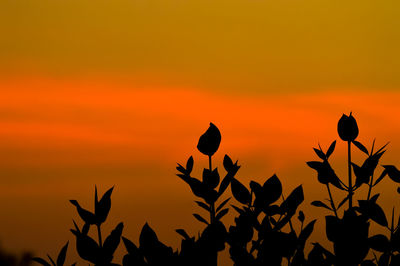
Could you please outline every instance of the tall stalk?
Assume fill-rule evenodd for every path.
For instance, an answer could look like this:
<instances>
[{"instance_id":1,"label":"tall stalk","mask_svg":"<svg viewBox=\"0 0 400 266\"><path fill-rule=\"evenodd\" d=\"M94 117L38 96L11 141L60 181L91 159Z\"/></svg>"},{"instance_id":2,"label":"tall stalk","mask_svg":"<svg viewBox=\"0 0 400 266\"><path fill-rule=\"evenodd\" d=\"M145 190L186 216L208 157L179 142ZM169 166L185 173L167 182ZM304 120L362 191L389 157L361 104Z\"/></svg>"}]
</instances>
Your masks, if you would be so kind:
<instances>
[{"instance_id":1,"label":"tall stalk","mask_svg":"<svg viewBox=\"0 0 400 266\"><path fill-rule=\"evenodd\" d=\"M349 209L352 209L353 205L353 193L352 178L352 174L351 157L351 141L348 141L348 176L349 180L348 184L349 202Z\"/></svg>"}]
</instances>

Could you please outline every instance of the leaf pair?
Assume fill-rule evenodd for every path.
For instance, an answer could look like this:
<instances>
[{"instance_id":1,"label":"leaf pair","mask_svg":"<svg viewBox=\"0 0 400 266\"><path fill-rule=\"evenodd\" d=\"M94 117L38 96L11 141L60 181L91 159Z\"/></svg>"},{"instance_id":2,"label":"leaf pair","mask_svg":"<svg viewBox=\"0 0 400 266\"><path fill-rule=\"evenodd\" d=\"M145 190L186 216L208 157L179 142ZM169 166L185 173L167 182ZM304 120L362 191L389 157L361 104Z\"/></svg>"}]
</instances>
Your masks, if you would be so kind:
<instances>
[{"instance_id":1,"label":"leaf pair","mask_svg":"<svg viewBox=\"0 0 400 266\"><path fill-rule=\"evenodd\" d=\"M280 198L282 194L282 185L278 177L274 174L273 176L266 180L262 186L258 183L254 181L250 181L250 187L255 196L254 205L257 209L264 210L268 209L268 205L269 206Z\"/></svg>"},{"instance_id":2,"label":"leaf pair","mask_svg":"<svg viewBox=\"0 0 400 266\"><path fill-rule=\"evenodd\" d=\"M126 238L122 238L126 249L128 254L124 256L123 261L123 265L126 266L160 265L172 265L174 258L174 254L171 248L165 245L159 241L157 236L153 229L146 223L143 227L139 239L139 248L132 242Z\"/></svg>"},{"instance_id":3,"label":"leaf pair","mask_svg":"<svg viewBox=\"0 0 400 266\"><path fill-rule=\"evenodd\" d=\"M32 260L37 262L44 266L63 266L65 262L67 250L68 248L69 242L67 242L60 251L57 258L56 262L53 260L51 256L47 255L50 261L50 263L49 263L45 260L39 257L36 257L32 259ZM71 265L74 266L75 264L75 263Z\"/></svg>"},{"instance_id":4,"label":"leaf pair","mask_svg":"<svg viewBox=\"0 0 400 266\"><path fill-rule=\"evenodd\" d=\"M99 202L97 192L97 187L95 187L95 209L94 213L91 212L81 207L79 203L75 200L70 200L71 204L73 204L76 208L81 219L85 222L85 224L93 225L94 224L99 225L103 223L106 219L110 210L111 206L111 196L113 189L113 187L108 190L102 197Z\"/></svg>"},{"instance_id":5,"label":"leaf pair","mask_svg":"<svg viewBox=\"0 0 400 266\"><path fill-rule=\"evenodd\" d=\"M105 240L103 245L101 246L94 240L89 236L87 235L90 225L85 224L81 231L74 221L75 229L71 229L71 232L75 235L76 239L76 246L79 256L83 259L95 264L110 264L113 258L113 255L120 242L121 237L123 228L123 223L119 223L115 228Z\"/></svg>"}]
</instances>

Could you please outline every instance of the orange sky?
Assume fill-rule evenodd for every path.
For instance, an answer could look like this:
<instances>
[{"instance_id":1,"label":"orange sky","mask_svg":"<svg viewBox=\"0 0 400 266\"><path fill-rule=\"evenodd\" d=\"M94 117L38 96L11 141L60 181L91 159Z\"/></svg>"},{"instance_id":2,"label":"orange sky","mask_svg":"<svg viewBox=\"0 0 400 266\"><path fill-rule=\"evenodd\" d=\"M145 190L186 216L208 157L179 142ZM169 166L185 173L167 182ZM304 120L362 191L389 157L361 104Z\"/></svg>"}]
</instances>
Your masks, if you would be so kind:
<instances>
[{"instance_id":1,"label":"orange sky","mask_svg":"<svg viewBox=\"0 0 400 266\"><path fill-rule=\"evenodd\" d=\"M307 205L313 197L326 198L325 191L320 187L312 170L305 165L306 161L316 159L311 149L319 143L325 148L337 137L336 124L342 113L352 111L360 125L360 138L369 148L375 136L379 146L391 140L390 148L383 160L389 164L396 164L400 153L400 92L380 92L358 93L342 89L330 92L269 95L227 95L205 91L200 88L159 88L137 87L132 83L110 78L77 79L31 78L22 79L4 78L0 84L0 135L1 197L4 218L0 222L0 226L8 229L0 233L0 237L9 248L18 250L24 248L40 252L47 250L55 253L63 241L72 238L68 231L75 213L66 200L74 198L81 200L85 205L92 204L93 185L97 184L101 191L115 184L114 202L111 223L121 220L127 223L126 231L128 236L137 237L140 226L147 220L158 229L161 236L175 246L179 240L172 229L185 225L194 233L201 226L192 219L194 197L184 183L175 176L175 162L184 162L192 154L195 159L197 174L207 162L195 148L199 137L207 128L211 120L221 129L223 139L214 164L221 167L221 158L226 152L234 159L238 159L242 167L238 176L246 184L251 178L261 181L275 173L282 178L287 192L299 184L305 184L306 202L303 207L310 215L320 213ZM342 169L337 172L345 174L344 145L339 142L336 156L332 161ZM393 193L387 193L386 202L392 201ZM394 192L389 183L382 188ZM361 159L360 153L355 159Z\"/></svg>"},{"instance_id":2,"label":"orange sky","mask_svg":"<svg viewBox=\"0 0 400 266\"><path fill-rule=\"evenodd\" d=\"M67 199L77 199L86 206L93 203L94 183L101 192L114 184L113 205L108 229L121 220L126 223L124 235L137 240L139 229L147 220L159 232L160 237L176 247L180 239L173 230L185 225L194 235L201 226L192 217L194 199L188 187L176 175L175 165L194 155L196 173L208 163L196 149L198 139L212 121L221 129L222 141L214 165L221 167L221 160L226 152L241 164L239 178L245 183L252 179L263 180L275 173L282 179L286 193L299 184L303 183L306 197L303 207L307 214L323 215L327 214L309 206L310 199L326 198L325 191L318 184L314 173L304 162L315 159L312 148L320 142L324 149L337 137L336 124L342 113L353 112L360 125L360 139L368 148L376 136L378 146L392 141L382 162L398 165L400 150L400 1L348 0L327 1L315 0L300 1L228 0L114 0L24 1L2 0L0 6L0 206L2 212L0 223L0 241L10 250L28 249L43 255L47 252L54 254L72 236L69 229L76 214ZM397 201L394 184L383 181L381 191L387 191L381 198L387 210ZM345 175L345 146L338 142L336 155L332 160L340 175ZM317 223L316 240L323 238L321 223ZM363 155L355 154L354 159L359 162Z\"/></svg>"}]
</instances>

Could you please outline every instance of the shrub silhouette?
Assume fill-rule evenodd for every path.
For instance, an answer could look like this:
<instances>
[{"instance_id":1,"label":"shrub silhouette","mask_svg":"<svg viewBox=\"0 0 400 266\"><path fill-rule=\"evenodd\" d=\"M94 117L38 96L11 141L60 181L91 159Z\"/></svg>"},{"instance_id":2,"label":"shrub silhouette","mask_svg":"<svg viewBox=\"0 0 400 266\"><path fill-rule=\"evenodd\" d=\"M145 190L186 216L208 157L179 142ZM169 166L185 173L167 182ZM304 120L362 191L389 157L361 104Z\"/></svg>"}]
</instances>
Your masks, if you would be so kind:
<instances>
[{"instance_id":1,"label":"shrub silhouette","mask_svg":"<svg viewBox=\"0 0 400 266\"><path fill-rule=\"evenodd\" d=\"M307 219L302 211L297 211L304 200L303 186L299 184L288 196L283 195L281 182L275 174L262 184L252 181L246 186L235 177L241 167L226 154L223 160L223 172L213 167L213 156L218 150L221 140L221 133L213 123L199 139L197 149L208 158L208 168L203 168L201 180L191 176L195 161L191 155L185 165L177 164L178 177L188 184L194 195L198 198L195 202L199 207L207 212L207 217L194 212L193 217L206 226L197 237L191 236L183 229L175 230L182 238L180 249L176 250L166 245L159 240L155 231L146 222L141 231L138 245L122 235L123 223L119 223L103 242L101 226L107 219L111 206L112 187L98 200L96 186L94 213L82 208L77 200L71 200L83 222L82 228L73 220L74 227L71 231L75 237L76 248L79 255L87 263L100 266L119 265L113 262L114 254L122 239L126 252L122 261L122 266L201 265L217 266L218 253L224 250L227 244L230 256L235 266L288 265L320 266L329 265L351 266L356 265L365 265L392 266L400 264L400 218L395 219L393 209L390 225L384 212L378 203L379 194L373 194L373 189L387 176L396 183L400 183L400 172L394 165L383 165L381 169L377 169L381 158L384 154L387 144L374 151L375 140L370 150L357 140L359 129L355 118L351 114L342 116L338 123L338 132L340 139L346 142L348 150L347 161L348 171L347 182L336 174L329 161L335 150L337 141L333 141L325 152L320 146L314 149L319 161L307 161L307 165L316 171L318 180L327 190L329 201L314 200L311 204L316 207L326 209L329 213L324 219L327 239L333 244L333 250L329 251L319 243L312 243L312 250L305 255L306 243L314 229L315 219ZM41 258L33 258L36 262L45 266L63 266L68 247L68 241L58 255L56 262L49 256L50 263ZM235 213L234 223L227 228L221 220L231 209L227 206L232 197L224 196L229 186L236 203L230 204ZM366 155L364 162L360 166L351 159L353 146ZM370 235L370 224L385 227L389 236L382 234ZM355 195L363 185L368 187L368 193L365 198L355 201ZM334 201L333 194L334 190L344 191L347 195L338 203ZM89 234L90 228L94 226L97 230L97 242ZM374 173L381 172L374 181ZM224 177L219 175L224 172Z\"/></svg>"}]
</instances>

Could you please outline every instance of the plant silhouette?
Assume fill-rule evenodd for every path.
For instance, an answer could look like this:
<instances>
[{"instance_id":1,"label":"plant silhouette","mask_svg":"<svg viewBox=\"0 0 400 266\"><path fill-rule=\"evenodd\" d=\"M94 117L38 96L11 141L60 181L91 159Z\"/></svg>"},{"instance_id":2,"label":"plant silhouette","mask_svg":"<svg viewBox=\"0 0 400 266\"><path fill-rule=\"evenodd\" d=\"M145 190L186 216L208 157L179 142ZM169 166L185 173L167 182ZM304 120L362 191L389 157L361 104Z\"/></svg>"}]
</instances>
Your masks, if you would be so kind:
<instances>
[{"instance_id":1,"label":"plant silhouette","mask_svg":"<svg viewBox=\"0 0 400 266\"><path fill-rule=\"evenodd\" d=\"M394 207L389 222L386 215L378 202L379 194L373 194L373 190L387 175L394 183L400 183L400 171L393 165L378 166L382 157L386 151L387 144L375 150L375 139L370 150L357 140L359 129L356 120L351 113L341 117L338 123L338 135L347 145L347 180L338 176L328 160L335 153L336 141L332 141L325 153L320 145L314 149L319 161L307 161L307 165L316 171L318 181L326 188L329 200L325 201L317 200L311 201L313 206L326 209L329 213L320 221L325 223L326 238L333 244L333 250L329 250L319 243L308 243L317 219L308 219L300 208L304 200L303 186L299 184L289 195L284 195L280 179L274 174L262 184L252 180L247 187L235 177L241 167L226 154L223 159L223 171L213 167L213 156L218 151L221 141L221 133L213 123L199 139L197 149L208 159L208 167L203 169L201 178L193 177L194 160L192 156L183 164L177 164L178 177L188 185L196 198L195 202L208 216L193 213L194 218L205 225L197 236L191 236L183 229L175 230L182 238L180 247L176 250L161 242L156 233L147 222L142 228L138 244L122 235L124 225L120 222L103 241L101 226L107 219L111 206L112 187L99 200L96 186L94 212L85 209L75 200L71 200L83 222L81 227L73 220L74 228L70 230L75 237L76 248L80 257L87 263L100 266L122 265L127 266L163 266L167 265L186 266L217 266L218 254L228 246L230 256L235 266L289 265L298 266L315 266L336 265L340 266L367 265L389 266L400 265L400 217L394 217ZM58 255L56 262L48 255L49 262L41 258L33 258L35 262L45 266L63 266L68 248L68 241ZM114 262L114 254L122 239L126 252L120 264ZM364 160L360 165L352 160L352 147L366 155ZM233 224L228 227L220 220L231 210L235 216ZM370 235L371 224L385 228L388 234ZM334 197L337 190L346 194L339 202L335 202ZM89 233L92 227L96 227L97 240L91 237ZM367 195L360 195L360 187L367 187L368 191ZM229 187L235 202L231 202L231 197L226 195ZM305 255L306 245L311 246L311 251ZM380 172L377 178L373 179L376 172Z\"/></svg>"}]
</instances>

